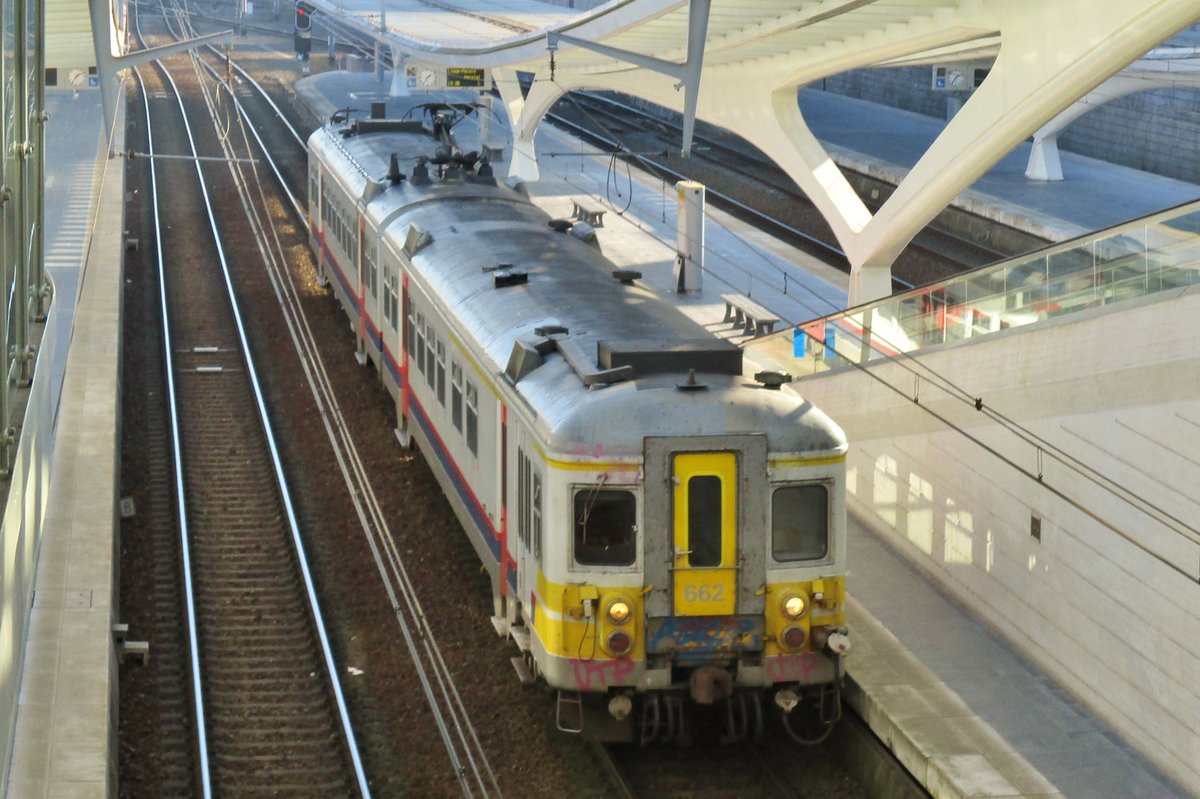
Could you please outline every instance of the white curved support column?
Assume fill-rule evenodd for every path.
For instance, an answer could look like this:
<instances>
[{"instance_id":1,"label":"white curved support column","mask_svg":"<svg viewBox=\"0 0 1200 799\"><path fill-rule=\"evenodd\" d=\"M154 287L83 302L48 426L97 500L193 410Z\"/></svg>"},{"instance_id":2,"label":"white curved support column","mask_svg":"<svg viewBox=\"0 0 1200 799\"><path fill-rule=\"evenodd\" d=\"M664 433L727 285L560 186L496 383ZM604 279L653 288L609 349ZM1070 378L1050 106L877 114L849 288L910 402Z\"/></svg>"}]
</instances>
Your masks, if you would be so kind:
<instances>
[{"instance_id":1,"label":"white curved support column","mask_svg":"<svg viewBox=\"0 0 1200 799\"><path fill-rule=\"evenodd\" d=\"M1200 84L1200 71L1189 61L1178 67L1170 60L1146 58L1108 80L1063 111L1033 134L1033 147L1025 174L1029 178L1037 180L1062 181L1063 176L1056 141L1066 127L1087 113L1105 104L1134 93L1162 88L1195 87Z\"/></svg>"},{"instance_id":2,"label":"white curved support column","mask_svg":"<svg viewBox=\"0 0 1200 799\"><path fill-rule=\"evenodd\" d=\"M510 178L526 182L535 182L540 178L534 137L539 123L554 103L566 93L569 87L558 81L552 82L540 73L536 73L528 95L522 97L515 70L498 68L493 71L493 77L505 106L512 131L512 155L508 174Z\"/></svg>"},{"instance_id":3,"label":"white curved support column","mask_svg":"<svg viewBox=\"0 0 1200 799\"><path fill-rule=\"evenodd\" d=\"M1063 181L1063 174L1057 144L1058 132L1048 135L1039 133L1035 133L1030 155L1025 173L1026 177L1033 180L1048 181Z\"/></svg>"},{"instance_id":4,"label":"white curved support column","mask_svg":"<svg viewBox=\"0 0 1200 799\"><path fill-rule=\"evenodd\" d=\"M1107 78L1193 20L1197 10L1182 3L1160 3L1145 7L1129 3L1095 4L1086 15L1080 15L1073 4L1026 1L988 5L981 21L989 21L1001 34L1002 48L989 74L860 234L851 262L862 265L892 263L912 237L959 194L1025 138ZM868 301L882 295L851 294L851 304Z\"/></svg>"}]
</instances>

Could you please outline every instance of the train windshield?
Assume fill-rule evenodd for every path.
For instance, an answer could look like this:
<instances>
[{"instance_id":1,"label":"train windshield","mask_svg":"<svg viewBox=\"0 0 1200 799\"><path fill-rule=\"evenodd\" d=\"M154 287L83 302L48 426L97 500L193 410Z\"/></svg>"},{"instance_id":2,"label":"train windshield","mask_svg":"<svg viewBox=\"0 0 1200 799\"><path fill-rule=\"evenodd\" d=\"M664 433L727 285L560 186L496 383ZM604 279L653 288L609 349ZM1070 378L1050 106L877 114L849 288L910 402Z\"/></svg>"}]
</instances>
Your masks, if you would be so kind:
<instances>
[{"instance_id":1,"label":"train windshield","mask_svg":"<svg viewBox=\"0 0 1200 799\"><path fill-rule=\"evenodd\" d=\"M824 559L828 553L829 507L829 489L826 483L811 483L778 487L772 495L772 553L776 561L799 561Z\"/></svg>"},{"instance_id":2,"label":"train windshield","mask_svg":"<svg viewBox=\"0 0 1200 799\"><path fill-rule=\"evenodd\" d=\"M636 497L628 490L604 489L597 487L577 489L574 499L574 555L577 562L584 565L632 565L636 556Z\"/></svg>"}]
</instances>

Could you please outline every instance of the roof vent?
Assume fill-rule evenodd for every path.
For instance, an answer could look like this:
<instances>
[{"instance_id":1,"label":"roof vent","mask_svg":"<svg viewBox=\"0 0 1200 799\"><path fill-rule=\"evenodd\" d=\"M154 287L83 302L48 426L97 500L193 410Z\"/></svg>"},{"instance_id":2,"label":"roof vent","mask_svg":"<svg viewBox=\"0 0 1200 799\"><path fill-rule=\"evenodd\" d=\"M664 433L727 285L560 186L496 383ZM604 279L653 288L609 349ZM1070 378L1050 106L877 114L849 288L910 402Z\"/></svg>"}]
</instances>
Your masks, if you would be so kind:
<instances>
[{"instance_id":1,"label":"roof vent","mask_svg":"<svg viewBox=\"0 0 1200 799\"><path fill-rule=\"evenodd\" d=\"M641 279L643 275L640 271L632 269L623 269L617 269L612 271L612 277L624 285L632 285L634 280Z\"/></svg>"},{"instance_id":2,"label":"roof vent","mask_svg":"<svg viewBox=\"0 0 1200 799\"><path fill-rule=\"evenodd\" d=\"M413 170L412 183L417 186L428 185L430 182L429 172L426 159L422 156Z\"/></svg>"},{"instance_id":3,"label":"roof vent","mask_svg":"<svg viewBox=\"0 0 1200 799\"><path fill-rule=\"evenodd\" d=\"M410 224L406 231L403 249L410 258L418 252L433 242L433 236L415 224Z\"/></svg>"},{"instance_id":4,"label":"roof vent","mask_svg":"<svg viewBox=\"0 0 1200 799\"><path fill-rule=\"evenodd\" d=\"M765 370L754 374L754 380L759 383L765 388L769 390L779 390L782 384L793 382L793 376L785 372L770 370Z\"/></svg>"},{"instance_id":5,"label":"roof vent","mask_svg":"<svg viewBox=\"0 0 1200 799\"><path fill-rule=\"evenodd\" d=\"M502 269L493 273L493 282L495 288L500 288L517 285L521 285L528 282L528 273L522 270L508 269Z\"/></svg>"}]
</instances>

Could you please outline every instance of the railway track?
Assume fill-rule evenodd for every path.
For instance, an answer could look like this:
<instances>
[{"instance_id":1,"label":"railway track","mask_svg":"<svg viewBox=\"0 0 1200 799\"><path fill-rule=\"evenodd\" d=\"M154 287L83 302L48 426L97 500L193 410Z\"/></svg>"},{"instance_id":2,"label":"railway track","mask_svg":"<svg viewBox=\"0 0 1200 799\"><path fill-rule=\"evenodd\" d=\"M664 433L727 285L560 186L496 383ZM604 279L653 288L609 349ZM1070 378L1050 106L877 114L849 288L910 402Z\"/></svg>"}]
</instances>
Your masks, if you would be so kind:
<instances>
[{"instance_id":1,"label":"railway track","mask_svg":"<svg viewBox=\"0 0 1200 799\"><path fill-rule=\"evenodd\" d=\"M654 797L681 796L709 799L736 799L752 797L756 799L808 799L812 794L803 787L805 780L792 778L776 763L777 753L770 755L757 745L747 743L735 746L705 746L693 748L643 748L631 745L596 745L596 753L623 799L650 799Z\"/></svg>"},{"instance_id":2,"label":"railway track","mask_svg":"<svg viewBox=\"0 0 1200 799\"><path fill-rule=\"evenodd\" d=\"M202 172L192 159L197 154L223 159L222 151L197 153L180 88L164 66L139 73L148 102L146 123L152 187L171 185L172 201L159 203L155 225L163 315L166 390L174 455L176 523L183 565L179 597L187 608L186 634L195 725L194 792L207 796L298 796L369 795L304 559L296 532L293 513L229 277L220 239L233 231L217 230ZM188 55L171 59L183 84L192 67ZM157 571L166 572L173 553L164 545ZM168 448L158 443L151 450L159 460ZM211 232L196 226L204 218L212 224ZM188 264L189 251L200 256ZM156 141L172 144L157 150Z\"/></svg>"},{"instance_id":3,"label":"railway track","mask_svg":"<svg viewBox=\"0 0 1200 799\"><path fill-rule=\"evenodd\" d=\"M278 228L283 223L294 227L303 222L307 163L303 138L288 125L277 124L285 115L250 75L213 48L194 60L196 75L218 87L208 101L210 111L224 110L217 128L224 131L226 157L252 230L233 238L255 242L261 264L268 276L276 304L272 314L280 317L300 362L297 371L304 374L324 427L336 466L334 473L340 473L358 521L397 622L393 640L402 641L410 654L410 664L434 717L425 734L442 739L449 766L464 796L501 796L501 792L408 575L397 544L370 481L369 473L353 437L303 306L310 291L295 274ZM182 353L188 374L223 375L236 371L237 347L230 341ZM277 587L270 578L260 581L254 569L243 569L231 582L238 591L274 596ZM197 302L187 302L186 326L197 331L210 313ZM269 168L287 199L282 203L262 195ZM206 398L214 411L236 406L237 398L213 390ZM269 129L261 135L248 120L255 117ZM383 764L396 762L395 751L378 755ZM214 690L237 689L233 681L222 681ZM246 149L231 149L229 143L244 138ZM319 762L327 758L305 756L304 761ZM241 461L239 449L225 452ZM264 674L264 686L272 684L272 678ZM272 159L272 150L284 157ZM310 728L310 735L325 736ZM360 791L367 793L360 778ZM392 771L394 765L379 766Z\"/></svg>"}]
</instances>

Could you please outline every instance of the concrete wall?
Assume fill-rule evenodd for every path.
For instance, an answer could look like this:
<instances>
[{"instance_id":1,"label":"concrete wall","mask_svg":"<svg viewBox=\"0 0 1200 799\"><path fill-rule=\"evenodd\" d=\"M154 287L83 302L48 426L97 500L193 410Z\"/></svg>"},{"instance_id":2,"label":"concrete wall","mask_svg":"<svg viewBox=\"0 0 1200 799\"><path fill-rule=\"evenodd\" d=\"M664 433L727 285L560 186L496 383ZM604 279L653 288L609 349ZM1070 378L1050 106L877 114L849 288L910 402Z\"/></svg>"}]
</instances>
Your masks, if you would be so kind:
<instances>
[{"instance_id":1,"label":"concrete wall","mask_svg":"<svg viewBox=\"0 0 1200 799\"><path fill-rule=\"evenodd\" d=\"M1059 139L1059 147L1063 150L1187 181L1200 183L1200 142L1196 133L1200 125L1200 90L1183 88L1146 91L1100 106L1071 124ZM907 67L894 69L857 70L829 77L813 87L943 119L969 97L969 93L930 90L930 67ZM1200 46L1200 25L1173 36L1166 44L1182 46Z\"/></svg>"},{"instance_id":2,"label":"concrete wall","mask_svg":"<svg viewBox=\"0 0 1200 799\"><path fill-rule=\"evenodd\" d=\"M952 400L929 374L919 378L899 363L873 367L886 386L855 370L799 382L797 389L843 424L852 443L849 465L852 508L906 555L1004 635L1187 789L1200 794L1200 583L1200 497L1200 327L1200 289L1181 296L1120 311L1064 320L1030 332L1016 331L922 355L920 362L1043 440L1042 452L967 403ZM1054 457L1051 444L1103 472L1101 476ZM1040 540L1030 533L1034 516L1040 519Z\"/></svg>"}]
</instances>

